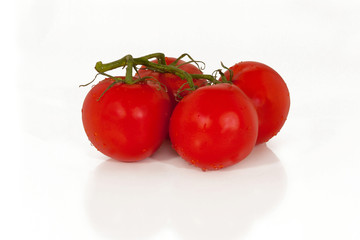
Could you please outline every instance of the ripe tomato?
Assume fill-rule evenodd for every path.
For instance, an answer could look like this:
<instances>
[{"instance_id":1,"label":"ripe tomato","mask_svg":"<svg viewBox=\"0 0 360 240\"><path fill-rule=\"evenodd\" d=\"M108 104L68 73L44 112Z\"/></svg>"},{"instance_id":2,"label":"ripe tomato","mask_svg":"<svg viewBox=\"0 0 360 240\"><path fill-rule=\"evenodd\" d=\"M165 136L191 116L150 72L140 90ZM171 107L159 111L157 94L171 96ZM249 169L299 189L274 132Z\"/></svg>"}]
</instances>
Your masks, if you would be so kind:
<instances>
[{"instance_id":1,"label":"ripe tomato","mask_svg":"<svg viewBox=\"0 0 360 240\"><path fill-rule=\"evenodd\" d=\"M92 144L102 153L110 157L121 161L130 162L136 161L147 158L155 152L161 144L168 132L168 124L170 116L170 102L168 94L163 90L159 90L159 86L150 81L133 84L117 83L112 87L97 101L100 96L114 80L109 79L105 79L93 87L87 95L84 101L82 111L82 119L85 131Z\"/></svg>"},{"instance_id":2,"label":"ripe tomato","mask_svg":"<svg viewBox=\"0 0 360 240\"><path fill-rule=\"evenodd\" d=\"M144 67L139 69L137 76L143 77L148 76L153 77L166 86L173 106L177 105L176 96L178 91L186 81L175 75L170 73L161 73L145 69ZM202 71L195 66L191 64L185 64L179 67L179 68L191 74L202 74ZM205 86L208 82L204 79L193 79L194 83L197 87ZM176 58L169 57L165 57L166 64L168 65L174 62ZM179 96L183 97L189 93L189 91L183 91ZM179 65L185 63L185 61L179 60L176 65ZM182 89L190 88L187 83ZM157 63L157 59L151 62Z\"/></svg>"},{"instance_id":3,"label":"ripe tomato","mask_svg":"<svg viewBox=\"0 0 360 240\"><path fill-rule=\"evenodd\" d=\"M258 123L256 111L250 100L239 88L231 84L222 83L215 85L203 87L184 97L174 109L170 122L170 137L173 147L182 158L196 166L206 170L214 170L233 165L246 157L252 150L256 141L258 129Z\"/></svg>"},{"instance_id":4,"label":"ripe tomato","mask_svg":"<svg viewBox=\"0 0 360 240\"><path fill-rule=\"evenodd\" d=\"M259 126L257 144L266 142L278 133L286 121L290 105L289 91L282 77L274 70L268 66L259 62L245 61L236 64L230 68L233 72L233 83L241 89L252 101L257 111L259 122ZM228 70L224 75L229 79L230 74Z\"/></svg>"}]
</instances>

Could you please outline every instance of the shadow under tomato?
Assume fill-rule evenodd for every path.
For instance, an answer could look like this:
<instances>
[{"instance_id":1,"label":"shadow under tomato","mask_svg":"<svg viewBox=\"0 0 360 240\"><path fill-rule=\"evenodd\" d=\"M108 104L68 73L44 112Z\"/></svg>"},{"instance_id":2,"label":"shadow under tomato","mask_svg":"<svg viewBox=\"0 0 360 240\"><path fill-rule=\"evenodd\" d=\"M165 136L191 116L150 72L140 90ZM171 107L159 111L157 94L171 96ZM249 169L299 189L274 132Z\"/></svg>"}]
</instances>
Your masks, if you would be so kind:
<instances>
[{"instance_id":1,"label":"shadow under tomato","mask_svg":"<svg viewBox=\"0 0 360 240\"><path fill-rule=\"evenodd\" d=\"M257 145L256 145L251 153L244 159L238 163L230 167L223 169L225 171L231 171L239 169L251 168L258 167L266 165L269 165L280 161L276 155L269 149L265 143Z\"/></svg>"},{"instance_id":2,"label":"shadow under tomato","mask_svg":"<svg viewBox=\"0 0 360 240\"><path fill-rule=\"evenodd\" d=\"M151 158L135 163L124 163L111 160L104 162L97 167L89 180L86 201L86 207L90 221L96 231L111 239L144 239L155 238L164 230L169 230L184 239L225 239L243 239L251 229L256 220L260 218L277 206L283 198L286 190L286 176L283 166L277 157L265 144L257 146L248 158L234 166L217 171L204 172L181 159L171 148L169 141L163 145Z\"/></svg>"},{"instance_id":3,"label":"shadow under tomato","mask_svg":"<svg viewBox=\"0 0 360 240\"><path fill-rule=\"evenodd\" d=\"M169 139L165 139L161 146L160 147L153 155L148 158L161 161L165 161L173 159L179 157L179 156L173 148L172 149L171 143Z\"/></svg>"},{"instance_id":4,"label":"shadow under tomato","mask_svg":"<svg viewBox=\"0 0 360 240\"><path fill-rule=\"evenodd\" d=\"M200 169L195 167L186 161L184 161L172 147L170 140L165 140L161 146L153 155L148 158L152 160L153 161L160 161L165 165L168 167L173 168L183 168L189 170L187 171L203 172Z\"/></svg>"}]
</instances>

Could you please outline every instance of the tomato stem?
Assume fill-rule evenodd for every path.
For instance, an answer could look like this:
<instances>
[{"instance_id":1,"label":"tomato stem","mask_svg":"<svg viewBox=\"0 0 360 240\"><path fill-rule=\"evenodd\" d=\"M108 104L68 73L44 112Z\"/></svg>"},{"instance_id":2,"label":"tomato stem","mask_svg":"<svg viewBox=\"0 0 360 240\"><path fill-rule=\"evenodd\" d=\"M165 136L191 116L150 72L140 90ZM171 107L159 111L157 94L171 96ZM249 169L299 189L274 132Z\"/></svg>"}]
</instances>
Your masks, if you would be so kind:
<instances>
[{"instance_id":1,"label":"tomato stem","mask_svg":"<svg viewBox=\"0 0 360 240\"><path fill-rule=\"evenodd\" d=\"M209 80L211 84L216 84L220 83L219 81L214 78L214 76L207 74L191 74L192 78L195 79L205 79Z\"/></svg>"},{"instance_id":2,"label":"tomato stem","mask_svg":"<svg viewBox=\"0 0 360 240\"><path fill-rule=\"evenodd\" d=\"M232 83L233 75L233 70L224 65L223 62L220 62L222 67L225 69L229 71L229 79L226 79L226 78L222 72L220 69L219 71L221 75L222 80L229 83Z\"/></svg>"},{"instance_id":3,"label":"tomato stem","mask_svg":"<svg viewBox=\"0 0 360 240\"><path fill-rule=\"evenodd\" d=\"M138 59L134 59L136 63L140 63L140 64L145 66L150 70L159 72L164 73L171 73L181 78L186 80L191 88L195 90L195 86L191 74L190 74L185 71L181 69L176 66L170 65L165 65L157 63L154 63L147 60L143 61L145 60L142 58L136 58Z\"/></svg>"},{"instance_id":4,"label":"tomato stem","mask_svg":"<svg viewBox=\"0 0 360 240\"><path fill-rule=\"evenodd\" d=\"M120 67L124 67L126 65L127 57L130 55L126 55L126 56L116 61L111 62L106 64L104 64L100 61L96 63L95 68L99 73L104 73L104 72L112 70Z\"/></svg>"},{"instance_id":5,"label":"tomato stem","mask_svg":"<svg viewBox=\"0 0 360 240\"><path fill-rule=\"evenodd\" d=\"M142 57L140 58L148 60L152 58L156 58L157 59L159 64L166 65L165 56L163 53L152 53L154 54L150 54Z\"/></svg>"},{"instance_id":6,"label":"tomato stem","mask_svg":"<svg viewBox=\"0 0 360 240\"><path fill-rule=\"evenodd\" d=\"M185 53L184 53L173 62L169 65L173 65L178 67L186 64L193 63L191 62L195 63L199 70L204 70L206 65L203 61L198 61L193 59L189 54ZM178 61L182 59L183 58L185 57L187 57L192 61L185 62L181 64L177 65ZM200 67L199 63L203 64L203 67Z\"/></svg>"},{"instance_id":7,"label":"tomato stem","mask_svg":"<svg viewBox=\"0 0 360 240\"><path fill-rule=\"evenodd\" d=\"M125 79L124 78L125 83L129 84L133 84L134 83L132 75L133 65L133 57L131 55L127 55L126 57L127 65Z\"/></svg>"},{"instance_id":8,"label":"tomato stem","mask_svg":"<svg viewBox=\"0 0 360 240\"><path fill-rule=\"evenodd\" d=\"M134 80L132 75L134 68L137 72L137 65L141 65L145 67L150 70L162 73L170 73L175 75L187 81L190 87L186 90L196 90L197 87L195 85L193 79L205 79L209 81L209 84L215 84L227 82L227 83L231 82L232 75L232 71L228 68L221 62L221 66L226 69L230 71L230 79L228 80L222 72L221 70L216 70L214 74L219 73L221 76L221 81L216 79L216 75L202 74L191 74L179 68L176 64L180 59L186 56L199 67L198 62L206 64L200 61L195 61L189 54L185 53L178 58L172 64L166 65L165 56L163 53L153 53L137 58L133 58L132 55L127 55L120 59L112 62L106 63L105 64L100 61L96 63L95 68L98 73L107 76L111 76L105 73L106 72L120 67L125 68L126 66L126 72L125 79L121 80L128 84L133 84L139 81ZM157 64L148 60L154 58L158 59ZM116 82L118 80L112 77Z\"/></svg>"},{"instance_id":9,"label":"tomato stem","mask_svg":"<svg viewBox=\"0 0 360 240\"><path fill-rule=\"evenodd\" d=\"M99 73L103 73L120 67L127 67L126 71L126 75L125 82L129 84L133 83L132 78L132 68L138 65L142 65L146 67L151 70L163 73L171 73L180 77L181 78L186 80L189 84L190 88L195 89L195 87L192 76L188 73L186 71L182 70L176 66L170 65L166 65L165 59L165 55L162 53L156 53L137 58L134 58L130 55L126 55L126 56L118 60L108 63L104 64L100 61L96 63L95 68ZM148 60L155 57L158 61L158 63L153 63Z\"/></svg>"}]
</instances>

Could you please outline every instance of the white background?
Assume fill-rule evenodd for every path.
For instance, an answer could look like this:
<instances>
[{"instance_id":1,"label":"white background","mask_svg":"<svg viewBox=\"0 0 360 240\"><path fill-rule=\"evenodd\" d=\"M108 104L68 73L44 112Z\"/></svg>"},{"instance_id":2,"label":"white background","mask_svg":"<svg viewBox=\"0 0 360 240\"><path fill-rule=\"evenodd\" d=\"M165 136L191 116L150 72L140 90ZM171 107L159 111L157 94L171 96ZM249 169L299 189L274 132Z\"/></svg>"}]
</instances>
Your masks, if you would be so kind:
<instances>
[{"instance_id":1,"label":"white background","mask_svg":"<svg viewBox=\"0 0 360 240\"><path fill-rule=\"evenodd\" d=\"M356 0L301 0L252 1L224 0L220 1L170 0L135 1L85 0L20 0L3 2L1 12L1 69L1 98L0 239L92 239L153 239L247 239L252 240L275 239L279 240L360 239L360 156L359 152L360 88L360 2ZM170 56L178 56L185 52L207 63L207 74L220 67L220 61L229 66L244 60L260 61L276 69L288 84L291 97L291 107L288 119L280 133L268 143L257 147L247 159L235 166L219 171L204 173L181 160L166 142L154 156L141 162L126 164L110 160L91 147L82 128L81 117L81 104L89 88L79 88L78 85L90 81L95 74L94 66L97 61L113 61L129 53L136 57L161 51Z\"/></svg>"}]
</instances>

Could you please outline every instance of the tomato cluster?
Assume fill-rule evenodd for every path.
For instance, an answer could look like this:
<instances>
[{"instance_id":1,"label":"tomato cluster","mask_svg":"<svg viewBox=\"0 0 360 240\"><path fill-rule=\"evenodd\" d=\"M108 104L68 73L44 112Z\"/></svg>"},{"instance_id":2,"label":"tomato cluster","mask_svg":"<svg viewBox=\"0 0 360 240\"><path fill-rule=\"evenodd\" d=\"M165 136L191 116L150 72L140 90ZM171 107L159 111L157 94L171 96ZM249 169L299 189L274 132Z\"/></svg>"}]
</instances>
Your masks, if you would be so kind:
<instances>
[{"instance_id":1,"label":"tomato cluster","mask_svg":"<svg viewBox=\"0 0 360 240\"><path fill-rule=\"evenodd\" d=\"M159 147L165 138L169 136L173 147L182 158L192 164L204 170L216 170L233 165L245 158L251 152L255 145L266 142L278 133L282 127L287 117L290 105L289 91L285 83L279 74L269 66L256 62L240 62L229 68L223 74L220 69L221 78L217 79L212 75L203 74L199 68L191 63L196 61L185 62L179 58L168 58L159 53L142 58L134 59L129 55L115 62L105 65L100 62L96 64L96 71L109 77L101 81L90 90L84 101L82 111L82 118L85 131L92 144L101 152L110 157L121 161L132 162L144 159L152 155ZM104 72L122 66L127 68L126 77L112 77ZM148 61L152 56L156 56L156 60ZM136 75L132 75L132 68L136 69ZM139 70L135 67L139 64L143 65Z\"/></svg>"}]
</instances>

